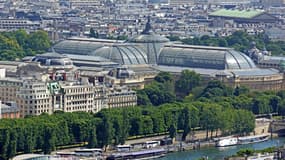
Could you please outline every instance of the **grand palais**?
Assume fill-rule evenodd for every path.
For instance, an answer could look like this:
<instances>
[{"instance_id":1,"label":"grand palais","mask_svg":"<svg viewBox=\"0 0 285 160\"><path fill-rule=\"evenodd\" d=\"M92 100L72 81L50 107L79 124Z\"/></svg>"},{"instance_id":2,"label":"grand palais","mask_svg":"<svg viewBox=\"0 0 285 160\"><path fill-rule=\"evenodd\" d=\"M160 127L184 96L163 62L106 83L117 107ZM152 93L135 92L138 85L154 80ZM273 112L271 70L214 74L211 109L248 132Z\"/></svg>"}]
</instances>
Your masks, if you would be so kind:
<instances>
[{"instance_id":1,"label":"grand palais","mask_svg":"<svg viewBox=\"0 0 285 160\"><path fill-rule=\"evenodd\" d=\"M116 75L117 78L111 79L113 83L129 85L133 87L139 87L135 84L142 84L152 79L159 71L166 71L178 76L181 71L186 69L194 71L202 76L204 80L218 79L227 84L234 87L243 85L255 90L279 90L283 88L284 78L283 73L275 68L261 68L257 67L252 58L243 53L230 48L202 46L186 45L175 42L171 42L165 37L155 34L151 29L149 20L144 30L139 36L132 37L125 41L74 37L61 41L53 46L52 51L66 56L70 58L75 66L81 68L82 72L95 73L96 71L104 72L112 76Z\"/></svg>"}]
</instances>

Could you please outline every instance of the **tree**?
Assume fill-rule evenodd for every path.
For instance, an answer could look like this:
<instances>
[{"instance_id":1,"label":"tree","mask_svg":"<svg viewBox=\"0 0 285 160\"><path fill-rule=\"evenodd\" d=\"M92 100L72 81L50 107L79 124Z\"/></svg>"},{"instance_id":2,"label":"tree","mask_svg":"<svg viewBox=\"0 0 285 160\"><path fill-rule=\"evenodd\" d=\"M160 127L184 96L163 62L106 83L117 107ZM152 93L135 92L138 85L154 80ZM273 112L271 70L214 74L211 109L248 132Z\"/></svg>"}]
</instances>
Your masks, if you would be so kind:
<instances>
[{"instance_id":1,"label":"tree","mask_svg":"<svg viewBox=\"0 0 285 160\"><path fill-rule=\"evenodd\" d=\"M204 104L201 108L200 113L201 111L201 127L203 127L206 131L206 139L208 139L208 133L210 130L211 134L211 139L214 131L220 128L221 128L221 122L219 121L220 119L219 115L220 116L222 112L222 107L220 105L214 104Z\"/></svg>"},{"instance_id":2,"label":"tree","mask_svg":"<svg viewBox=\"0 0 285 160\"><path fill-rule=\"evenodd\" d=\"M223 47L228 47L228 42L224 39L219 39L218 42L218 46Z\"/></svg>"},{"instance_id":3,"label":"tree","mask_svg":"<svg viewBox=\"0 0 285 160\"><path fill-rule=\"evenodd\" d=\"M159 83L155 81L149 85L146 86L143 90L147 95L152 104L156 106L160 105L164 103L169 103L174 102L176 98L174 93L172 93L169 89L168 85L167 85L163 83Z\"/></svg>"},{"instance_id":4,"label":"tree","mask_svg":"<svg viewBox=\"0 0 285 160\"><path fill-rule=\"evenodd\" d=\"M229 135L233 133L234 131L234 124L235 122L233 118L235 113L234 113L232 109L228 108L226 109L224 109L223 113L222 111L219 117L220 127L221 130L223 135Z\"/></svg>"},{"instance_id":5,"label":"tree","mask_svg":"<svg viewBox=\"0 0 285 160\"><path fill-rule=\"evenodd\" d=\"M271 107L273 112L278 112L278 104L280 103L281 99L280 97L274 95L272 96L271 96L269 100L269 104Z\"/></svg>"},{"instance_id":6,"label":"tree","mask_svg":"<svg viewBox=\"0 0 285 160\"><path fill-rule=\"evenodd\" d=\"M228 87L220 81L216 80L211 80L210 82L209 80L207 87L205 88L200 96L200 97L204 97L210 99L217 97L230 96L232 96L233 92L232 88Z\"/></svg>"},{"instance_id":7,"label":"tree","mask_svg":"<svg viewBox=\"0 0 285 160\"><path fill-rule=\"evenodd\" d=\"M193 71L185 70L183 70L179 79L176 83L175 85L176 91L177 91L183 94L184 95L188 95L192 89L200 84L200 79L201 81L200 75L199 75Z\"/></svg>"},{"instance_id":8,"label":"tree","mask_svg":"<svg viewBox=\"0 0 285 160\"><path fill-rule=\"evenodd\" d=\"M280 103L278 105L278 109L277 110L279 115L282 115L280 116L285 117L285 101L283 98Z\"/></svg>"},{"instance_id":9,"label":"tree","mask_svg":"<svg viewBox=\"0 0 285 160\"><path fill-rule=\"evenodd\" d=\"M142 119L142 133L140 133L146 136L148 134L154 133L153 132L153 122L150 116L143 116Z\"/></svg>"},{"instance_id":10,"label":"tree","mask_svg":"<svg viewBox=\"0 0 285 160\"><path fill-rule=\"evenodd\" d=\"M144 106L151 105L152 104L149 98L148 97L148 96L145 91L146 90L138 90L137 93L137 104L140 105Z\"/></svg>"},{"instance_id":11,"label":"tree","mask_svg":"<svg viewBox=\"0 0 285 160\"><path fill-rule=\"evenodd\" d=\"M178 118L178 128L183 130L182 136L182 140L185 140L187 136L192 130L192 128L197 127L199 123L199 110L191 104L186 104L188 103L182 105L185 107L182 109Z\"/></svg>"},{"instance_id":12,"label":"tree","mask_svg":"<svg viewBox=\"0 0 285 160\"><path fill-rule=\"evenodd\" d=\"M97 146L97 140L96 133L96 129L97 128L94 127L90 128L88 140L88 144L87 147L89 148L93 148Z\"/></svg>"},{"instance_id":13,"label":"tree","mask_svg":"<svg viewBox=\"0 0 285 160\"><path fill-rule=\"evenodd\" d=\"M8 152L9 143L10 137L10 130L8 129L1 129L0 146L0 159L7 159L9 158L7 154Z\"/></svg>"},{"instance_id":14,"label":"tree","mask_svg":"<svg viewBox=\"0 0 285 160\"><path fill-rule=\"evenodd\" d=\"M153 79L156 81L160 83L171 82L173 82L174 78L169 72L161 72Z\"/></svg>"},{"instance_id":15,"label":"tree","mask_svg":"<svg viewBox=\"0 0 285 160\"><path fill-rule=\"evenodd\" d=\"M280 55L284 53L284 52L281 47L282 46L277 45L279 44L272 43L270 43L266 46L269 51L272 51L270 52L274 55Z\"/></svg>"},{"instance_id":16,"label":"tree","mask_svg":"<svg viewBox=\"0 0 285 160\"><path fill-rule=\"evenodd\" d=\"M23 133L24 137L24 140L23 138L24 144L24 153L29 153L33 152L33 150L35 147L36 146L35 141L35 136L37 135L33 135L35 128L34 128L31 126L24 126L23 129L24 135Z\"/></svg>"},{"instance_id":17,"label":"tree","mask_svg":"<svg viewBox=\"0 0 285 160\"><path fill-rule=\"evenodd\" d=\"M16 134L15 129L11 129L10 136L10 138L7 152L7 156L10 157L14 157L16 155L17 151L17 132Z\"/></svg>"},{"instance_id":18,"label":"tree","mask_svg":"<svg viewBox=\"0 0 285 160\"><path fill-rule=\"evenodd\" d=\"M31 49L38 52L38 53L42 53L48 51L48 50L51 46L50 39L49 41L48 34L46 32L42 31L39 31L35 32L31 34L30 33L30 37L27 41L27 44L29 47Z\"/></svg>"},{"instance_id":19,"label":"tree","mask_svg":"<svg viewBox=\"0 0 285 160\"><path fill-rule=\"evenodd\" d=\"M102 120L99 126L98 127L97 133L98 137L99 144L100 146L105 148L105 151L107 147L110 143L111 145L112 140L114 136L114 132L113 125L110 119L107 115L103 115Z\"/></svg>"},{"instance_id":20,"label":"tree","mask_svg":"<svg viewBox=\"0 0 285 160\"><path fill-rule=\"evenodd\" d=\"M141 117L133 117L131 120L131 126L129 134L133 136L136 135L140 135L142 128L142 126Z\"/></svg>"},{"instance_id":21,"label":"tree","mask_svg":"<svg viewBox=\"0 0 285 160\"><path fill-rule=\"evenodd\" d=\"M262 96L255 97L253 100L253 108L252 112L255 114L267 114L272 112L272 109L269 104L269 100L268 96L264 95L260 95Z\"/></svg>"},{"instance_id":22,"label":"tree","mask_svg":"<svg viewBox=\"0 0 285 160\"><path fill-rule=\"evenodd\" d=\"M171 124L170 128L169 129L169 137L173 139L174 138L176 137L177 133L177 128L175 124Z\"/></svg>"},{"instance_id":23,"label":"tree","mask_svg":"<svg viewBox=\"0 0 285 160\"><path fill-rule=\"evenodd\" d=\"M237 86L234 90L234 95L237 96L242 95L240 94L245 94L249 93L249 88L248 88L244 86Z\"/></svg>"},{"instance_id":24,"label":"tree","mask_svg":"<svg viewBox=\"0 0 285 160\"><path fill-rule=\"evenodd\" d=\"M123 119L121 133L119 138L119 142L120 144L124 144L129 135L129 133L128 133L130 129L130 125L128 113L126 109L123 109L122 117Z\"/></svg>"},{"instance_id":25,"label":"tree","mask_svg":"<svg viewBox=\"0 0 285 160\"><path fill-rule=\"evenodd\" d=\"M255 126L255 117L251 112L244 110L236 110L236 115L235 113L234 120L235 126L234 128L236 133L244 134L248 134L254 130Z\"/></svg>"},{"instance_id":26,"label":"tree","mask_svg":"<svg viewBox=\"0 0 285 160\"><path fill-rule=\"evenodd\" d=\"M267 50L271 51L273 55L281 55L285 54L285 51L284 42L281 41L273 42L263 33L264 34L252 35L248 35L246 32L242 31L236 31L231 35L224 38L225 37L221 37L215 36L217 37L212 37L205 35L201 37L187 38L181 40L183 43L193 45L203 45L212 46L229 47L234 48L239 51L243 52L248 49L249 49L250 45L249 47L250 42L256 42L256 47L262 50L265 45L267 49Z\"/></svg>"},{"instance_id":27,"label":"tree","mask_svg":"<svg viewBox=\"0 0 285 160\"><path fill-rule=\"evenodd\" d=\"M244 155L248 156L251 156L256 152L252 149L245 148L247 149L243 149L239 150L236 154L238 155L236 156L246 156Z\"/></svg>"},{"instance_id":28,"label":"tree","mask_svg":"<svg viewBox=\"0 0 285 160\"><path fill-rule=\"evenodd\" d=\"M190 113L189 108L185 107L181 113L181 115L182 113L180 122L181 124L183 129L182 140L185 141L188 134L191 130L191 124L192 126L191 122L192 124L190 117Z\"/></svg>"},{"instance_id":29,"label":"tree","mask_svg":"<svg viewBox=\"0 0 285 160\"><path fill-rule=\"evenodd\" d=\"M158 109L151 109L151 113L150 114L153 124L153 132L156 133L161 133L161 132L165 131L165 126L162 112Z\"/></svg>"},{"instance_id":30,"label":"tree","mask_svg":"<svg viewBox=\"0 0 285 160\"><path fill-rule=\"evenodd\" d=\"M90 28L90 34L89 32L90 37L97 38L99 38L99 35L97 31L96 31L92 28Z\"/></svg>"},{"instance_id":31,"label":"tree","mask_svg":"<svg viewBox=\"0 0 285 160\"><path fill-rule=\"evenodd\" d=\"M231 104L234 108L239 109L245 109L251 111L253 111L253 98L250 97L246 95L241 95L237 96L231 99Z\"/></svg>"},{"instance_id":32,"label":"tree","mask_svg":"<svg viewBox=\"0 0 285 160\"><path fill-rule=\"evenodd\" d=\"M29 36L25 30L20 29L20 30L15 31L14 34L14 35L16 39L18 44L24 48L25 48L29 47L27 45L27 41L29 37Z\"/></svg>"},{"instance_id":33,"label":"tree","mask_svg":"<svg viewBox=\"0 0 285 160\"><path fill-rule=\"evenodd\" d=\"M56 139L54 131L52 127L53 126L46 126L44 130L44 138L42 150L43 150L44 154L49 154L53 151L55 150L55 146L56 142L55 137Z\"/></svg>"}]
</instances>

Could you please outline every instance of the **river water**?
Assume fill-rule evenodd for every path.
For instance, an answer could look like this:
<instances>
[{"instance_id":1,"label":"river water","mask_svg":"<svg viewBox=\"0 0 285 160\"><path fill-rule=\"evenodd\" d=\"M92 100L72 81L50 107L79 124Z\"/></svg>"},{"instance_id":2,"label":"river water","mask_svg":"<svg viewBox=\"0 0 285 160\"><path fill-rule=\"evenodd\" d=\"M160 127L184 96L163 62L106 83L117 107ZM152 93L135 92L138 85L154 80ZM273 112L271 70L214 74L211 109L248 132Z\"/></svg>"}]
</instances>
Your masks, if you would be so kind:
<instances>
[{"instance_id":1,"label":"river water","mask_svg":"<svg viewBox=\"0 0 285 160\"><path fill-rule=\"evenodd\" d=\"M285 141L285 138L283 137L279 137L281 138L275 138L271 140L271 139L267 141L258 143L242 145L226 147L223 148L211 147L198 150L194 150L183 152L181 152L171 153L164 157L159 160L197 160L202 157L207 155L210 160L223 160L224 157L230 156L234 154L243 148L250 148L258 150L260 149L264 149L269 147L278 146L283 146Z\"/></svg>"}]
</instances>

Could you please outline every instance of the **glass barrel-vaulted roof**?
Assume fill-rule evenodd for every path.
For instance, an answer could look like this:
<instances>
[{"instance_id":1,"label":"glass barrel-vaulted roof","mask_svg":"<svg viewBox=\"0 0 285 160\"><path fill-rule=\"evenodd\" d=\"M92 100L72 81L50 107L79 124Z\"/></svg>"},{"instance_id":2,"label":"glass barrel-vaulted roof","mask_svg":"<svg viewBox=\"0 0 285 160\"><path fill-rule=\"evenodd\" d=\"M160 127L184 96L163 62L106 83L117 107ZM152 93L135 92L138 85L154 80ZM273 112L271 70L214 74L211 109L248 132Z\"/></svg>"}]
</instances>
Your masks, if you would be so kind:
<instances>
[{"instance_id":1,"label":"glass barrel-vaulted roof","mask_svg":"<svg viewBox=\"0 0 285 160\"><path fill-rule=\"evenodd\" d=\"M199 68L218 69L222 70L227 69L231 70L240 69L247 69L256 68L254 64L251 59L242 53L229 48L213 47L200 46L182 45L166 45L162 50L159 57L158 65L177 66L186 67Z\"/></svg>"},{"instance_id":2,"label":"glass barrel-vaulted roof","mask_svg":"<svg viewBox=\"0 0 285 160\"><path fill-rule=\"evenodd\" d=\"M88 55L95 50L103 46L106 44L120 43L120 41L110 40L99 39L89 38L69 38L69 39L61 41L53 46L54 51L61 54L69 54L84 55Z\"/></svg>"},{"instance_id":3,"label":"glass barrel-vaulted roof","mask_svg":"<svg viewBox=\"0 0 285 160\"><path fill-rule=\"evenodd\" d=\"M169 42L169 39L166 38L162 36L155 34L151 33L149 34L144 34L138 35L129 39L128 38L128 42L133 43L164 43Z\"/></svg>"},{"instance_id":4,"label":"glass barrel-vaulted roof","mask_svg":"<svg viewBox=\"0 0 285 160\"><path fill-rule=\"evenodd\" d=\"M105 58L109 59L114 62L124 65L135 64L147 64L148 62L147 55L144 51L143 49L136 45L130 44L124 43L126 44L117 44L109 45L102 47L97 50L94 51L91 55L104 57Z\"/></svg>"},{"instance_id":5,"label":"glass barrel-vaulted roof","mask_svg":"<svg viewBox=\"0 0 285 160\"><path fill-rule=\"evenodd\" d=\"M228 50L227 54L225 56L226 65L226 69L244 69L255 68L255 64L253 62L249 57L244 54L237 51L232 50Z\"/></svg>"}]
</instances>

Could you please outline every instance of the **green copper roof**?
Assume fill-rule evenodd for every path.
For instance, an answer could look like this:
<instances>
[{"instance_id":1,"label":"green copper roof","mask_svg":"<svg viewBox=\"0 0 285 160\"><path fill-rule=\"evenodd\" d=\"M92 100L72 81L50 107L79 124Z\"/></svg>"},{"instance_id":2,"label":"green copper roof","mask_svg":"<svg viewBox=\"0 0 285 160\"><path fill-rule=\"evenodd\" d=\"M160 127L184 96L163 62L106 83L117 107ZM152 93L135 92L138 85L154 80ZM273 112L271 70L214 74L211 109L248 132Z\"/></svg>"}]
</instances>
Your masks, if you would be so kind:
<instances>
[{"instance_id":1,"label":"green copper roof","mask_svg":"<svg viewBox=\"0 0 285 160\"><path fill-rule=\"evenodd\" d=\"M53 94L58 94L60 90L60 86L58 82L50 82L49 84L48 82L48 87L49 91Z\"/></svg>"},{"instance_id":2,"label":"green copper roof","mask_svg":"<svg viewBox=\"0 0 285 160\"><path fill-rule=\"evenodd\" d=\"M221 9L216 11L215 11L209 14L211 16L218 16L225 17L242 18L252 18L261 14L265 12L262 10L233 10Z\"/></svg>"}]
</instances>

